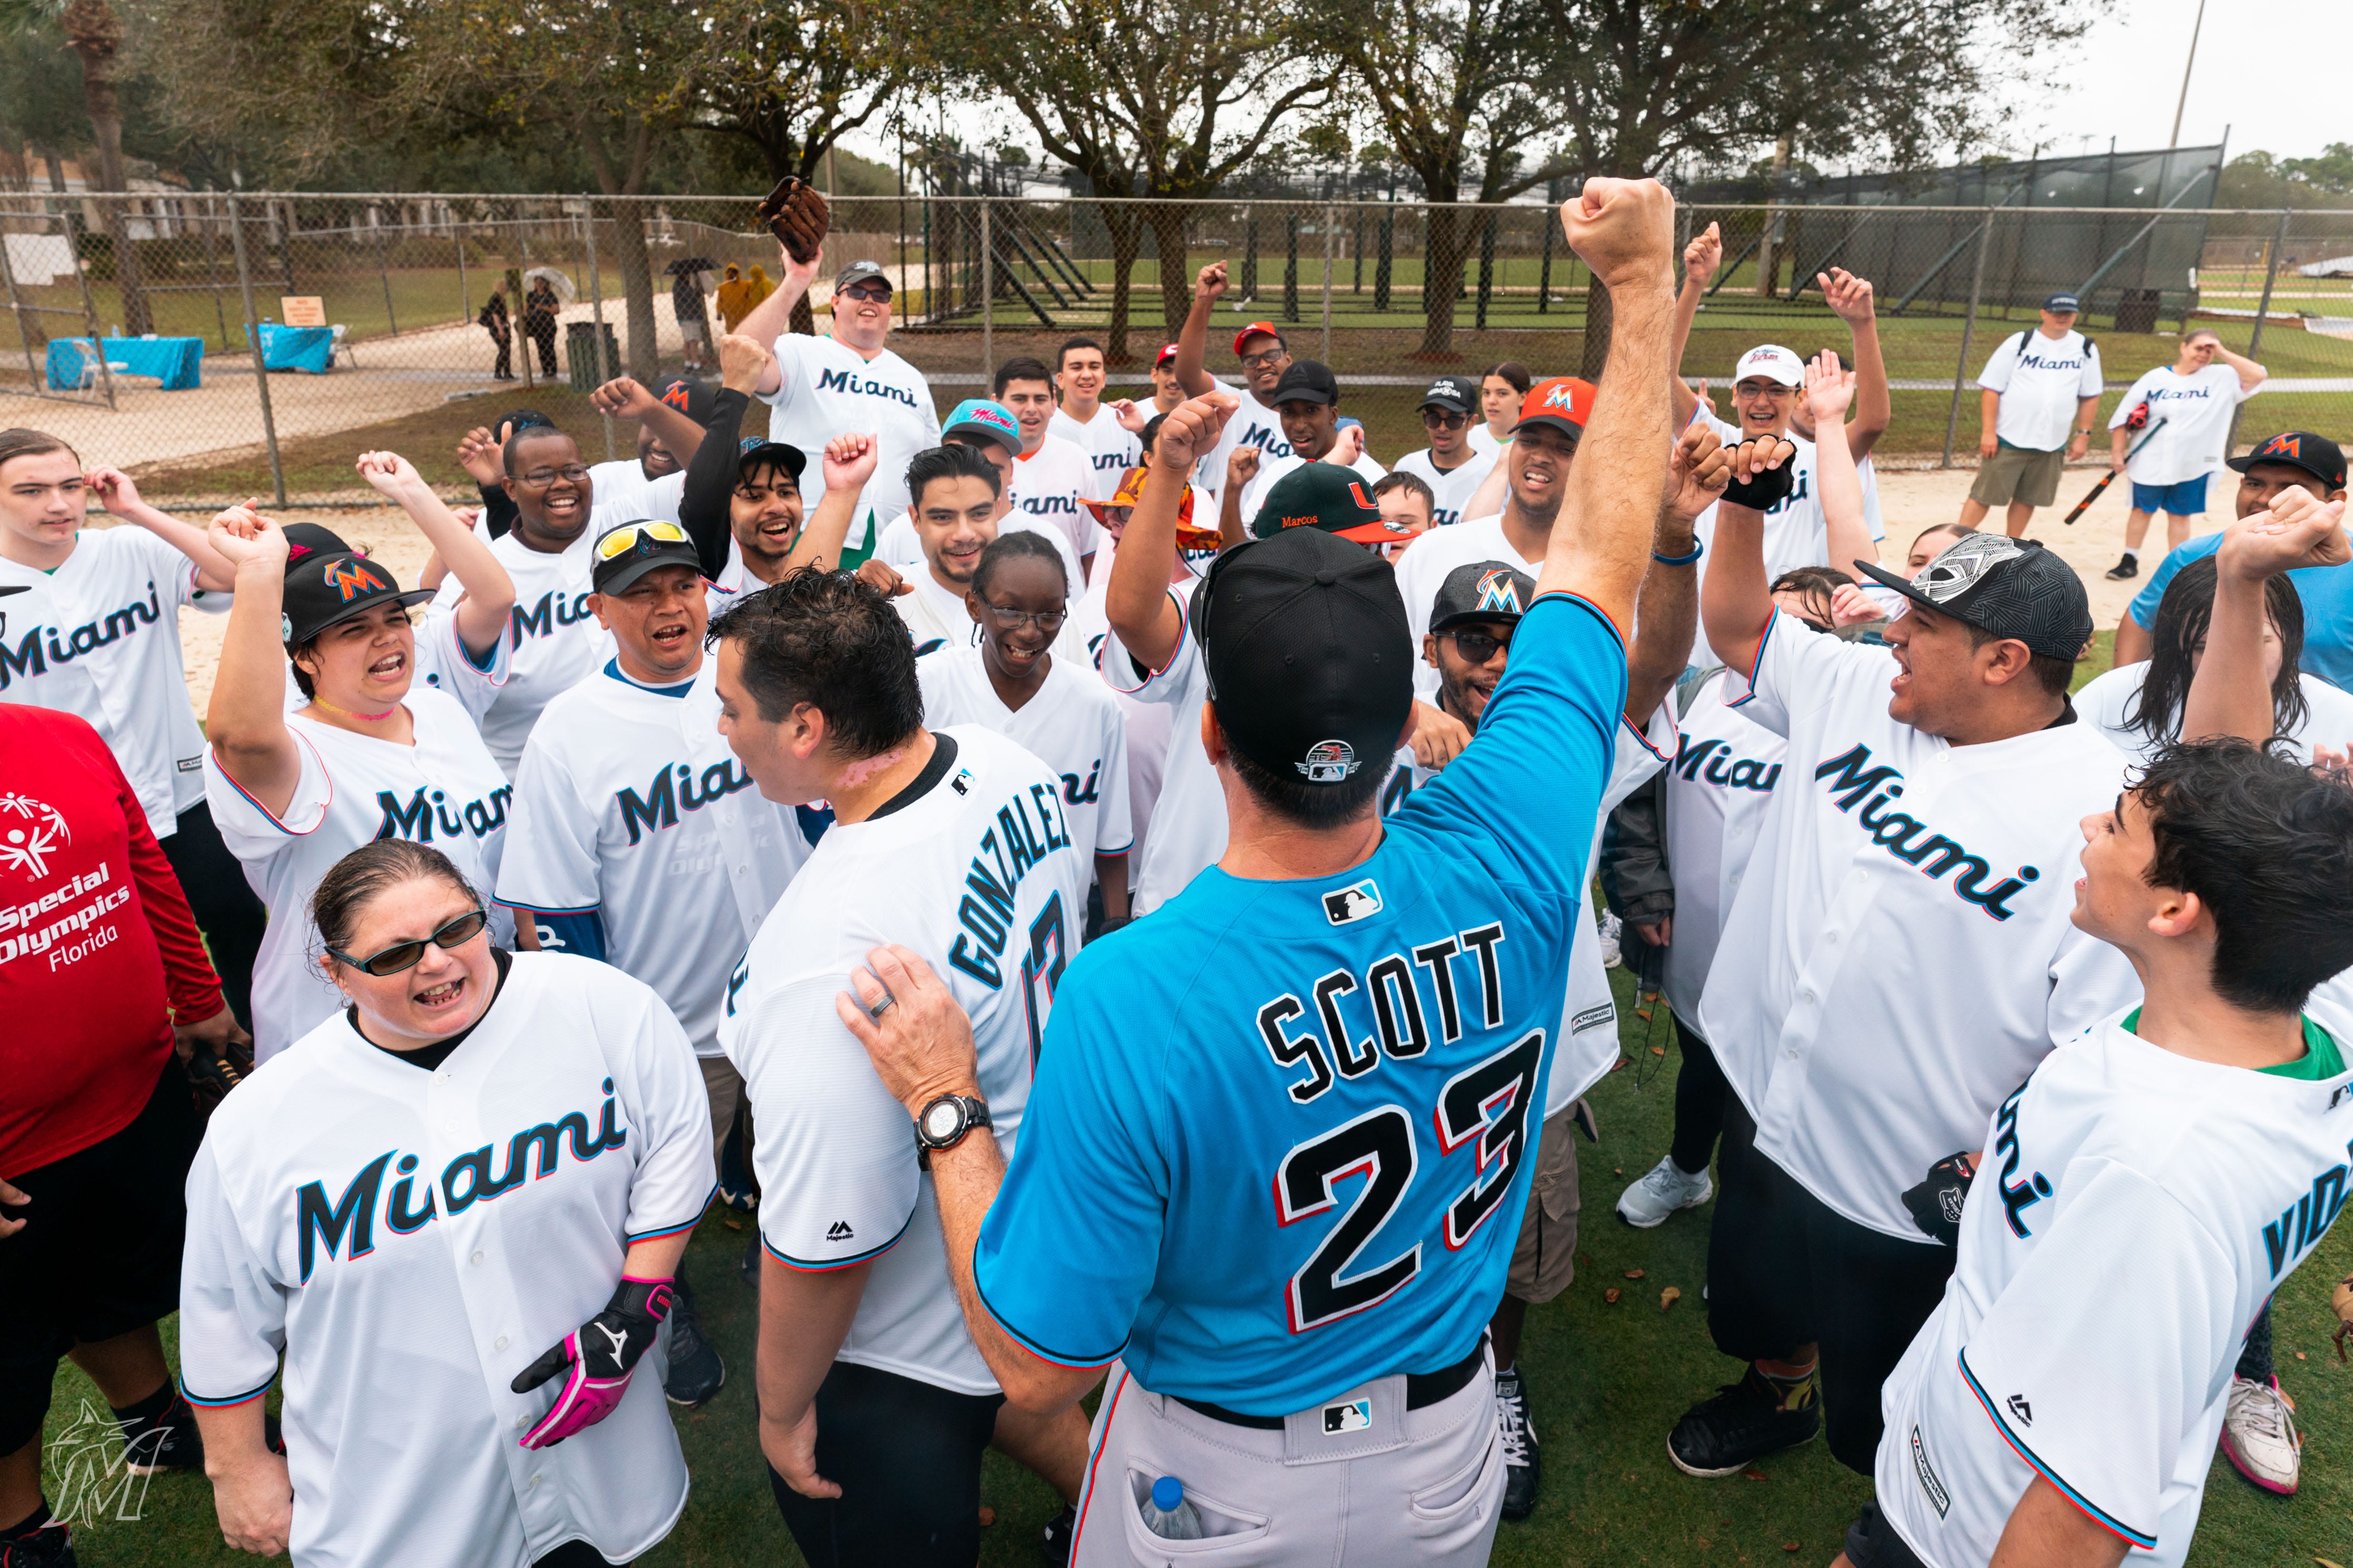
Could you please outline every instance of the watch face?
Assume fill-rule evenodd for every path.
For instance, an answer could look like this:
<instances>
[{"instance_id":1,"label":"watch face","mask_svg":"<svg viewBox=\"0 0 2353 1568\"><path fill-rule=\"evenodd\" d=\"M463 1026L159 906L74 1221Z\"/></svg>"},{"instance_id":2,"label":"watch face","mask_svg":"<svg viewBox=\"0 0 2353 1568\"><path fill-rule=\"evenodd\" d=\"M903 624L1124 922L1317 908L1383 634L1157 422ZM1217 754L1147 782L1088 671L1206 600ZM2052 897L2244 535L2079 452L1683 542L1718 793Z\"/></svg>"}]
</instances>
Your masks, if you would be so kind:
<instances>
[{"instance_id":1,"label":"watch face","mask_svg":"<svg viewBox=\"0 0 2353 1568\"><path fill-rule=\"evenodd\" d=\"M952 1100L942 1100L925 1108L923 1118L923 1129L926 1137L935 1141L946 1139L954 1134L961 1120L961 1108Z\"/></svg>"}]
</instances>

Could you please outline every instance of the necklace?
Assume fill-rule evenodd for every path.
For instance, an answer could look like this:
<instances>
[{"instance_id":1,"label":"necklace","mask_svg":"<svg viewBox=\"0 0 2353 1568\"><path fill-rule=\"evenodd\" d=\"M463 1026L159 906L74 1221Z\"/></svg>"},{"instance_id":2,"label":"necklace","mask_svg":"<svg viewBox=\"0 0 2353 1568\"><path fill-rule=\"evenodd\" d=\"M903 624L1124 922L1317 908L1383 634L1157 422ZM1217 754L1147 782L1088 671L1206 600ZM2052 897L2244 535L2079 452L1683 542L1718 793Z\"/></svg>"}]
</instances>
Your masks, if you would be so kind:
<instances>
[{"instance_id":1,"label":"necklace","mask_svg":"<svg viewBox=\"0 0 2353 1568\"><path fill-rule=\"evenodd\" d=\"M314 695L311 700L311 705L342 716L368 722L378 722L389 718L399 710L400 705L396 702L393 708L377 713L366 713L342 708Z\"/></svg>"}]
</instances>

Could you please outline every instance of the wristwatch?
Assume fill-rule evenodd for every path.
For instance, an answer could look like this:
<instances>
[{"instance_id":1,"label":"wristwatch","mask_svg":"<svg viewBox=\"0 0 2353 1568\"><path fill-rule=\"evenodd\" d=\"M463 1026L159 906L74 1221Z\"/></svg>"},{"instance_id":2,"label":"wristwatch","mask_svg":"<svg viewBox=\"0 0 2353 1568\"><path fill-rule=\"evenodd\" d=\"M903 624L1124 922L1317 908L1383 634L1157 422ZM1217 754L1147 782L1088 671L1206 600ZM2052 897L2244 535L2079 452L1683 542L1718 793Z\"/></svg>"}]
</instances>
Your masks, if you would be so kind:
<instances>
[{"instance_id":1,"label":"wristwatch","mask_svg":"<svg viewBox=\"0 0 2353 1568\"><path fill-rule=\"evenodd\" d=\"M993 1126L987 1105L980 1099L946 1093L932 1100L917 1113L914 1123L915 1137L920 1149L927 1152L954 1149L974 1129Z\"/></svg>"}]
</instances>

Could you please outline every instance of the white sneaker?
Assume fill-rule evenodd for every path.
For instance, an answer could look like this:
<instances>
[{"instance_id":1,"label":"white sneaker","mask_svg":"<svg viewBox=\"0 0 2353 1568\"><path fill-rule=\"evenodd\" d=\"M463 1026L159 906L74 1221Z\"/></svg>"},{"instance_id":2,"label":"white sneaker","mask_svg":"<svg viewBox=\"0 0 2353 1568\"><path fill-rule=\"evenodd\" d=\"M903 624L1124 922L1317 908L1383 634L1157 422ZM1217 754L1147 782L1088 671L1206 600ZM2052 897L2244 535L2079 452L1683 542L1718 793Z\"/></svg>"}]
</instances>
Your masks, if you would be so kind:
<instances>
[{"instance_id":1,"label":"white sneaker","mask_svg":"<svg viewBox=\"0 0 2353 1568\"><path fill-rule=\"evenodd\" d=\"M2300 1440L2293 1418L2293 1405L2274 1378L2260 1382L2234 1376L2229 1392L2221 1447L2234 1467L2252 1483L2273 1493L2289 1495L2298 1490Z\"/></svg>"},{"instance_id":2,"label":"white sneaker","mask_svg":"<svg viewBox=\"0 0 2353 1568\"><path fill-rule=\"evenodd\" d=\"M1674 1212L1697 1206L1713 1197L1713 1185L1705 1170L1690 1175L1678 1169L1671 1157L1662 1158L1658 1164L1623 1191L1615 1209L1623 1221L1640 1229L1660 1226Z\"/></svg>"},{"instance_id":3,"label":"white sneaker","mask_svg":"<svg viewBox=\"0 0 2353 1568\"><path fill-rule=\"evenodd\" d=\"M1605 968L1620 967L1622 961L1620 940L1623 923L1614 911L1604 909L1599 914L1599 946Z\"/></svg>"}]
</instances>

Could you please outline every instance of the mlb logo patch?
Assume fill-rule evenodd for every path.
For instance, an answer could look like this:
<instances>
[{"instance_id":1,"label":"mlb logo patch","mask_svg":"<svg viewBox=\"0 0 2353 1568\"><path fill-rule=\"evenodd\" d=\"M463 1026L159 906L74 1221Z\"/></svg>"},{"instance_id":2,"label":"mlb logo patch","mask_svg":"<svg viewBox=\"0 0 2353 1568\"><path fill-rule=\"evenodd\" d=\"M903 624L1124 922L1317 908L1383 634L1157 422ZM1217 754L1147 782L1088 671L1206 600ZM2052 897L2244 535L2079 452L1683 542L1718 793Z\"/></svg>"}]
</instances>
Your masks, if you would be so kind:
<instances>
[{"instance_id":1,"label":"mlb logo patch","mask_svg":"<svg viewBox=\"0 0 2353 1568\"><path fill-rule=\"evenodd\" d=\"M1369 878L1355 885L1324 894L1323 902L1329 924L1340 926L1377 914L1384 906L1376 883Z\"/></svg>"},{"instance_id":2,"label":"mlb logo patch","mask_svg":"<svg viewBox=\"0 0 2353 1568\"><path fill-rule=\"evenodd\" d=\"M1312 784L1330 784L1345 781L1359 766L1352 746L1342 740L1327 740L1316 744L1309 750L1304 760L1293 765Z\"/></svg>"},{"instance_id":3,"label":"mlb logo patch","mask_svg":"<svg viewBox=\"0 0 2353 1568\"><path fill-rule=\"evenodd\" d=\"M1338 1436L1369 1429L1371 1424L1370 1399L1359 1399L1324 1406L1322 1411L1322 1430L1325 1436Z\"/></svg>"}]
</instances>

